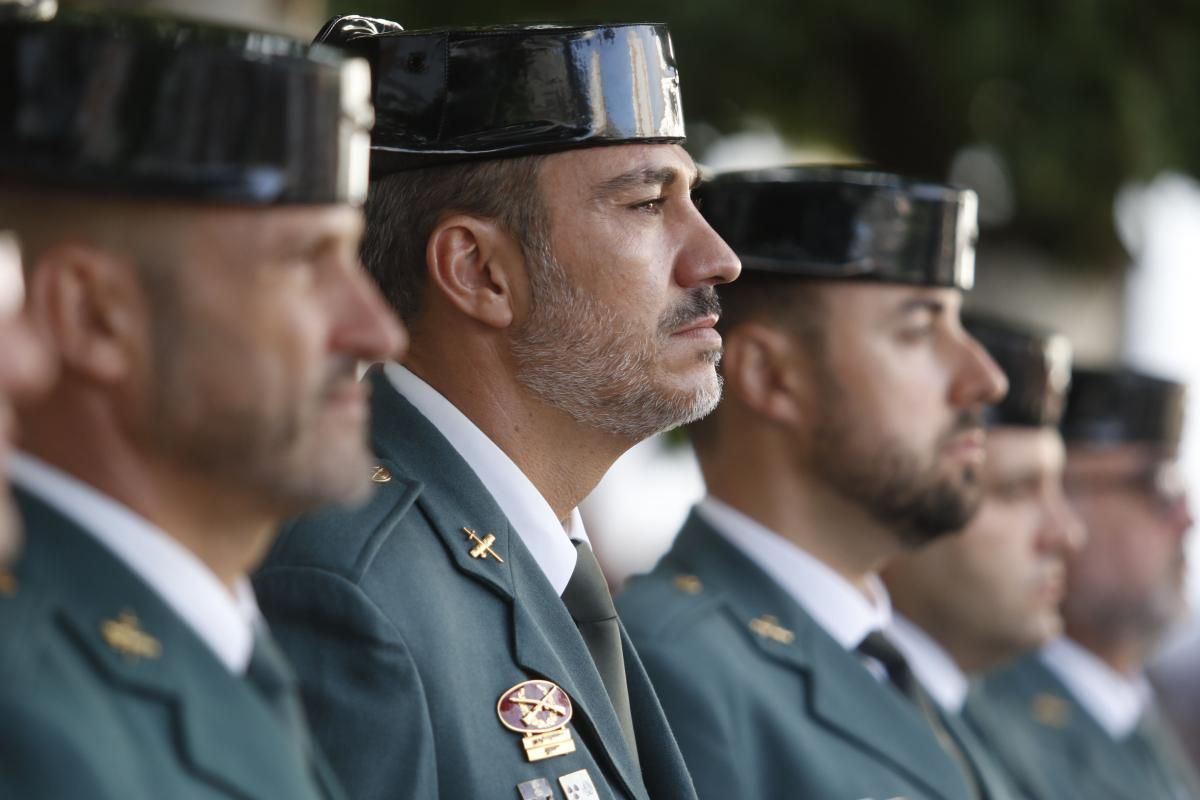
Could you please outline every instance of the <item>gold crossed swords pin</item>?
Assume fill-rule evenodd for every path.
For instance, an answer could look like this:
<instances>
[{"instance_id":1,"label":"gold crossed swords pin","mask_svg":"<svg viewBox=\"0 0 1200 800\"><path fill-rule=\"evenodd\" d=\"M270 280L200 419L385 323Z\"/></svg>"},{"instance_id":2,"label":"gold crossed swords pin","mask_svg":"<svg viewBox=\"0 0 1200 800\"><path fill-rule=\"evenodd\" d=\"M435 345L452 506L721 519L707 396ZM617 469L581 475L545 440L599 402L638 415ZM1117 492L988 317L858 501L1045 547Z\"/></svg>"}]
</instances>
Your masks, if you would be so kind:
<instances>
[{"instance_id":1,"label":"gold crossed swords pin","mask_svg":"<svg viewBox=\"0 0 1200 800\"><path fill-rule=\"evenodd\" d=\"M500 563L504 563L503 559L493 548L496 538L494 534L489 533L481 538L475 531L467 527L463 527L462 530L474 545L470 550L470 554L473 558L480 559L485 559L489 556L493 557Z\"/></svg>"},{"instance_id":2,"label":"gold crossed swords pin","mask_svg":"<svg viewBox=\"0 0 1200 800\"><path fill-rule=\"evenodd\" d=\"M573 716L573 706L569 697L557 684L546 680L529 680L518 684L503 693L497 704L497 711L501 724L512 732L522 734L522 744L528 760L534 762L575 752L576 746L570 730L567 726Z\"/></svg>"}]
</instances>

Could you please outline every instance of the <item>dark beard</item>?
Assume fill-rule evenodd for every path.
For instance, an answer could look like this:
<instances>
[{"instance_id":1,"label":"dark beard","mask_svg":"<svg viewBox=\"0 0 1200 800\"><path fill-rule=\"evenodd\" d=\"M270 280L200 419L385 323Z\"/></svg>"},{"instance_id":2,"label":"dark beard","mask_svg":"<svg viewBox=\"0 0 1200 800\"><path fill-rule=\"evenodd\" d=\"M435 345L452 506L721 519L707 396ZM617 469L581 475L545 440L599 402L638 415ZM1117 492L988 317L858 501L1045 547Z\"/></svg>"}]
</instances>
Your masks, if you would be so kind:
<instances>
[{"instance_id":1,"label":"dark beard","mask_svg":"<svg viewBox=\"0 0 1200 800\"><path fill-rule=\"evenodd\" d=\"M959 476L948 475L939 470L936 461L925 466L918 455L896 440L873 440L860 430L861 424L846 413L845 392L835 381L826 376L825 386L831 388L821 405L825 412L824 424L819 427L814 444L814 467L835 491L859 505L873 518L893 532L907 550L919 548L941 537L962 530L977 511L984 496L975 467L966 467ZM964 412L937 443L937 449L958 434L980 427L980 412Z\"/></svg>"}]
</instances>

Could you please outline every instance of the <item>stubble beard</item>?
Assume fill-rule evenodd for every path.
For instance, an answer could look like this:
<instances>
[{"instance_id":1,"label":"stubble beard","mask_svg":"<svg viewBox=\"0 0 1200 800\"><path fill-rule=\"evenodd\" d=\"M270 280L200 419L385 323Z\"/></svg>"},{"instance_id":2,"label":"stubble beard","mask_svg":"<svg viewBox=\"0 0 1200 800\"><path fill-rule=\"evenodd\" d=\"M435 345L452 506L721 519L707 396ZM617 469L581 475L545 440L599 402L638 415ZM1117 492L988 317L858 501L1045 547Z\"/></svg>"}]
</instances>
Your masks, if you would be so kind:
<instances>
[{"instance_id":1,"label":"stubble beard","mask_svg":"<svg viewBox=\"0 0 1200 800\"><path fill-rule=\"evenodd\" d=\"M154 372L148 394L144 441L158 455L192 474L204 477L283 516L289 516L332 503L351 504L365 499L369 492L368 472L371 461L365 430L356 436L347 431L324 433L322 417L332 391L355 376L355 360L345 357L330 360L318 387L297 387L295 394L273 404L255 384L255 378L275 369L262 358L244 357L231 364L229 353L246 353L246 343L207 326L202 333L199 322L189 322L184 309L171 313L181 303L174 301L159 306L152 321Z\"/></svg>"},{"instance_id":2,"label":"stubble beard","mask_svg":"<svg viewBox=\"0 0 1200 800\"><path fill-rule=\"evenodd\" d=\"M711 375L698 388L688 391L666 388L658 358L670 334L689 321L720 310L713 288L693 289L684 303L668 312L649 336L571 282L559 262L544 248L527 252L533 301L529 321L513 335L512 348L518 382L538 398L583 424L612 435L637 441L701 418L714 410L721 397L721 380L716 370L720 357L719 348L696 356Z\"/></svg>"}]
</instances>

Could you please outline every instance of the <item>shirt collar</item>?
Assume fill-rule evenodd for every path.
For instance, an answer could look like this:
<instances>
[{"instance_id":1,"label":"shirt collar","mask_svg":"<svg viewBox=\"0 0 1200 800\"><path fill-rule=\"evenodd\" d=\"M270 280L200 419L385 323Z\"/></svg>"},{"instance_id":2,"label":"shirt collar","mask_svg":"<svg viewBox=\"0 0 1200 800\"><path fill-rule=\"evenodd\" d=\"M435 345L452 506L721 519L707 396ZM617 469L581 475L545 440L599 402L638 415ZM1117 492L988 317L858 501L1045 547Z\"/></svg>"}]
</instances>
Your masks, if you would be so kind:
<instances>
[{"instance_id":1,"label":"shirt collar","mask_svg":"<svg viewBox=\"0 0 1200 800\"><path fill-rule=\"evenodd\" d=\"M709 495L698 504L697 510L719 533L770 576L830 635L847 650L853 650L873 631L887 629L892 616L889 594L876 575L868 577L868 597L834 570L805 551L736 509Z\"/></svg>"},{"instance_id":2,"label":"shirt collar","mask_svg":"<svg viewBox=\"0 0 1200 800\"><path fill-rule=\"evenodd\" d=\"M579 509L572 509L566 523L561 522L537 488L507 454L451 402L427 383L400 364L392 362L384 365L384 372L396 390L438 429L486 487L558 595L562 594L575 568L576 552L571 540L589 542Z\"/></svg>"},{"instance_id":3,"label":"shirt collar","mask_svg":"<svg viewBox=\"0 0 1200 800\"><path fill-rule=\"evenodd\" d=\"M961 714L969 689L969 679L945 649L922 629L900 614L894 614L887 635L904 656L917 680L944 710L954 714Z\"/></svg>"},{"instance_id":4,"label":"shirt collar","mask_svg":"<svg viewBox=\"0 0 1200 800\"><path fill-rule=\"evenodd\" d=\"M13 482L55 508L111 552L150 587L199 637L232 673L243 674L251 657L255 628L260 622L260 614L250 582L244 577L237 579L232 596L212 571L180 543L121 503L51 465L25 453L13 453L10 462L10 476Z\"/></svg>"},{"instance_id":5,"label":"shirt collar","mask_svg":"<svg viewBox=\"0 0 1200 800\"><path fill-rule=\"evenodd\" d=\"M1130 678L1119 673L1080 645L1065 637L1061 637L1042 648L1040 655L1043 662L1066 686L1082 706L1114 740L1122 739L1131 733L1138 723L1149 701L1151 689L1144 675Z\"/></svg>"}]
</instances>

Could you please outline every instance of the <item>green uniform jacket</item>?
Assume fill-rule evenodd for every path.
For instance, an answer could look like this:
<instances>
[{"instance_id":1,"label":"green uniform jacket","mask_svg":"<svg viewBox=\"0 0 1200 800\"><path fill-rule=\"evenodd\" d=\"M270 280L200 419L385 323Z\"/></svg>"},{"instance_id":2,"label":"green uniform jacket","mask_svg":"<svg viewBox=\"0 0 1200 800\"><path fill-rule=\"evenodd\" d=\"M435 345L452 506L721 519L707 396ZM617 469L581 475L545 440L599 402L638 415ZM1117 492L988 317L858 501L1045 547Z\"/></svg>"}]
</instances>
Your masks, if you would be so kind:
<instances>
[{"instance_id":1,"label":"green uniform jacket","mask_svg":"<svg viewBox=\"0 0 1200 800\"><path fill-rule=\"evenodd\" d=\"M372 443L386 479L366 506L355 511L333 510L299 521L285 530L255 580L261 606L297 669L314 730L354 800L393 800L440 797L455 800L517 800L521 783L537 798L530 781L544 780L554 798L589 797L565 793L558 778L586 769L601 798L684 800L696 797L681 757L646 674L626 638L625 665L639 753L633 756L585 643L562 602L485 487L449 443L378 371L372 372ZM506 690L535 677L561 686L573 703L574 717L568 726L576 751L535 762L527 760L521 735L501 726L496 705ZM464 528L495 537L492 555L475 556Z\"/></svg>"},{"instance_id":2,"label":"green uniform jacket","mask_svg":"<svg viewBox=\"0 0 1200 800\"><path fill-rule=\"evenodd\" d=\"M1036 654L988 676L971 694L965 716L1031 800L1200 800L1200 788L1178 744L1163 727L1154 734L1155 745L1151 753L1139 752L1128 743L1112 739ZM1156 714L1152 706L1147 715Z\"/></svg>"},{"instance_id":3,"label":"green uniform jacket","mask_svg":"<svg viewBox=\"0 0 1200 800\"><path fill-rule=\"evenodd\" d=\"M0 797L10 800L315 800L342 797L329 770L309 748L307 734L291 735L284 721L247 681L230 673L201 639L140 579L102 545L55 510L26 494L17 492L26 531L26 548L0 600Z\"/></svg>"},{"instance_id":4,"label":"green uniform jacket","mask_svg":"<svg viewBox=\"0 0 1200 800\"><path fill-rule=\"evenodd\" d=\"M857 800L861 798L963 800L970 792L955 762L941 749L930 727L911 703L875 678L858 659L829 636L783 589L693 512L669 553L649 575L634 579L616 603L659 693L702 798L750 800Z\"/></svg>"}]
</instances>

